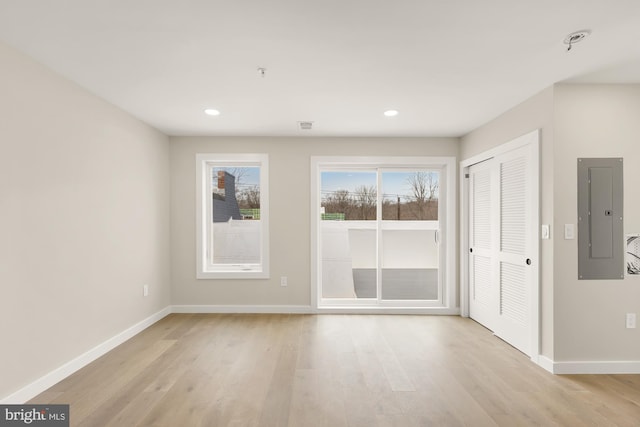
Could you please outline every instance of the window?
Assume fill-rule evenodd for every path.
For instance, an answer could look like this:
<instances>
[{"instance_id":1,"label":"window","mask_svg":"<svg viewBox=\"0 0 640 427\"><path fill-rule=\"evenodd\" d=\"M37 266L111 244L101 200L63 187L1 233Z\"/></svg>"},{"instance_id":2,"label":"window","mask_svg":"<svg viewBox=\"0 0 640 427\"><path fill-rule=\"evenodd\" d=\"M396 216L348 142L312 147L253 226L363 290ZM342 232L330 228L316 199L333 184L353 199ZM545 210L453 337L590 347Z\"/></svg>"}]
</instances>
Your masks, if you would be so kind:
<instances>
[{"instance_id":1,"label":"window","mask_svg":"<svg viewBox=\"0 0 640 427\"><path fill-rule=\"evenodd\" d=\"M268 158L266 154L198 154L196 158L197 184L197 275L198 279L269 278L268 264Z\"/></svg>"}]
</instances>

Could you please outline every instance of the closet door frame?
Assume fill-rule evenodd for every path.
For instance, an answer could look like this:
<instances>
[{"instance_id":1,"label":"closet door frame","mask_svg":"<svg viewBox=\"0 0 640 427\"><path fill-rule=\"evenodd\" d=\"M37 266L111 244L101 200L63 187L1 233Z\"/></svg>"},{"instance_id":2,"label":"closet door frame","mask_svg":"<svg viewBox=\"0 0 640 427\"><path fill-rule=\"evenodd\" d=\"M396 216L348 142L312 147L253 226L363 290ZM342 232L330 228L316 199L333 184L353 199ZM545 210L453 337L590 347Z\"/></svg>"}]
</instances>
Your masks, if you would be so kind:
<instances>
[{"instance_id":1,"label":"closet door frame","mask_svg":"<svg viewBox=\"0 0 640 427\"><path fill-rule=\"evenodd\" d=\"M540 196L539 191L539 167L539 144L540 130L538 129L501 145L460 162L459 172L460 176L460 197L459 201L460 211L459 223L460 237L460 302L461 316L469 318L469 282L470 278L469 271L469 223L470 213L469 198L470 186L468 176L470 166L488 160L505 153L526 146L530 146L532 150L531 203L532 203L531 220L533 252L533 284L530 290L530 302L529 306L531 331L530 332L531 348L530 356L532 361L539 364L540 344L540 302L539 263L540 258L539 247L539 232L540 228L539 215Z\"/></svg>"}]
</instances>

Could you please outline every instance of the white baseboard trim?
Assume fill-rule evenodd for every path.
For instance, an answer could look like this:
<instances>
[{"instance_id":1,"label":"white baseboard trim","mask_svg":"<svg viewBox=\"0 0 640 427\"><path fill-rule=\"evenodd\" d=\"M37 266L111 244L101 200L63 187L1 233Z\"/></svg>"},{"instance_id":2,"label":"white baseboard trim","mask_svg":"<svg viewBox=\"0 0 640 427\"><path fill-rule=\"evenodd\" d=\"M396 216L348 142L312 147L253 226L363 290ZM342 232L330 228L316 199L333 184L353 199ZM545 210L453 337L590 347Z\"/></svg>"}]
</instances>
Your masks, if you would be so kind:
<instances>
[{"instance_id":1,"label":"white baseboard trim","mask_svg":"<svg viewBox=\"0 0 640 427\"><path fill-rule=\"evenodd\" d=\"M640 361L584 361L562 362L556 362L542 355L539 356L537 364L549 372L555 374L640 374Z\"/></svg>"},{"instance_id":2,"label":"white baseboard trim","mask_svg":"<svg viewBox=\"0 0 640 427\"><path fill-rule=\"evenodd\" d=\"M163 309L132 326L81 355L68 362L12 394L0 400L0 404L23 404L85 366L134 336L166 316L171 313L171 307L168 306Z\"/></svg>"},{"instance_id":3,"label":"white baseboard trim","mask_svg":"<svg viewBox=\"0 0 640 427\"><path fill-rule=\"evenodd\" d=\"M540 355L539 355L536 363L541 367L547 371L551 373L554 373L554 362L550 359L544 356Z\"/></svg>"},{"instance_id":4,"label":"white baseboard trim","mask_svg":"<svg viewBox=\"0 0 640 427\"><path fill-rule=\"evenodd\" d=\"M198 314L196 313L208 314L221 313L219 314L232 313L245 313L294 314L309 314L313 312L310 306L299 305L172 305L172 313L187 313Z\"/></svg>"},{"instance_id":5,"label":"white baseboard trim","mask_svg":"<svg viewBox=\"0 0 640 427\"><path fill-rule=\"evenodd\" d=\"M553 373L556 374L640 374L640 361L576 361L572 362L553 362Z\"/></svg>"},{"instance_id":6,"label":"white baseboard trim","mask_svg":"<svg viewBox=\"0 0 640 427\"><path fill-rule=\"evenodd\" d=\"M209 314L217 314L236 313L241 314L246 313L293 314L418 314L441 315L459 315L459 309L433 308L400 308L400 309L380 307L360 307L354 306L334 307L330 307L314 309L310 306L296 305L172 305L172 313Z\"/></svg>"}]
</instances>

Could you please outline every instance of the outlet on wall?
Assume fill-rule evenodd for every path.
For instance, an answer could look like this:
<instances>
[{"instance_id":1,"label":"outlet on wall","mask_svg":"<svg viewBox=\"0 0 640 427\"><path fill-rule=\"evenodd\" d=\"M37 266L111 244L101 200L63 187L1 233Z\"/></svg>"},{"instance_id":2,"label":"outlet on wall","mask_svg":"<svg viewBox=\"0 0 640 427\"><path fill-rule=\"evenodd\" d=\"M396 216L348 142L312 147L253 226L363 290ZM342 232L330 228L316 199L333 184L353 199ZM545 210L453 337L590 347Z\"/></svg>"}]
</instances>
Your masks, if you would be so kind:
<instances>
[{"instance_id":1,"label":"outlet on wall","mask_svg":"<svg viewBox=\"0 0 640 427\"><path fill-rule=\"evenodd\" d=\"M636 328L636 314L634 313L627 313L626 316L626 328Z\"/></svg>"},{"instance_id":2,"label":"outlet on wall","mask_svg":"<svg viewBox=\"0 0 640 427\"><path fill-rule=\"evenodd\" d=\"M281 282L280 282L282 287L286 287L288 284L287 278L286 276L282 276L281 278Z\"/></svg>"},{"instance_id":3,"label":"outlet on wall","mask_svg":"<svg viewBox=\"0 0 640 427\"><path fill-rule=\"evenodd\" d=\"M542 224L541 227L541 238L546 240L549 239L550 239L550 228L549 224Z\"/></svg>"},{"instance_id":4,"label":"outlet on wall","mask_svg":"<svg viewBox=\"0 0 640 427\"><path fill-rule=\"evenodd\" d=\"M148 296L149 292L149 286L147 285L143 285L143 295L144 297Z\"/></svg>"}]
</instances>

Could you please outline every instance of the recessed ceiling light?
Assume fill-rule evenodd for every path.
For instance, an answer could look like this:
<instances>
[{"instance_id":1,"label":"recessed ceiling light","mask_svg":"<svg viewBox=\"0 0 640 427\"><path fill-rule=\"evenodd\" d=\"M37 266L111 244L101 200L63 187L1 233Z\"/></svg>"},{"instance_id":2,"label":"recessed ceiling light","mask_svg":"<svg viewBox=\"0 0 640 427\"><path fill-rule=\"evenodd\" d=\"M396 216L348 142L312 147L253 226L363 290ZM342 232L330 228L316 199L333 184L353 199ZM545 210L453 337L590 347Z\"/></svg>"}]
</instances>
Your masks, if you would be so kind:
<instances>
[{"instance_id":1,"label":"recessed ceiling light","mask_svg":"<svg viewBox=\"0 0 640 427\"><path fill-rule=\"evenodd\" d=\"M396 116L400 113L396 110L386 110L384 113L385 116L390 117Z\"/></svg>"},{"instance_id":2,"label":"recessed ceiling light","mask_svg":"<svg viewBox=\"0 0 640 427\"><path fill-rule=\"evenodd\" d=\"M211 109L209 108L204 110L204 113L211 116L216 116L220 115L220 111L215 109Z\"/></svg>"}]
</instances>

